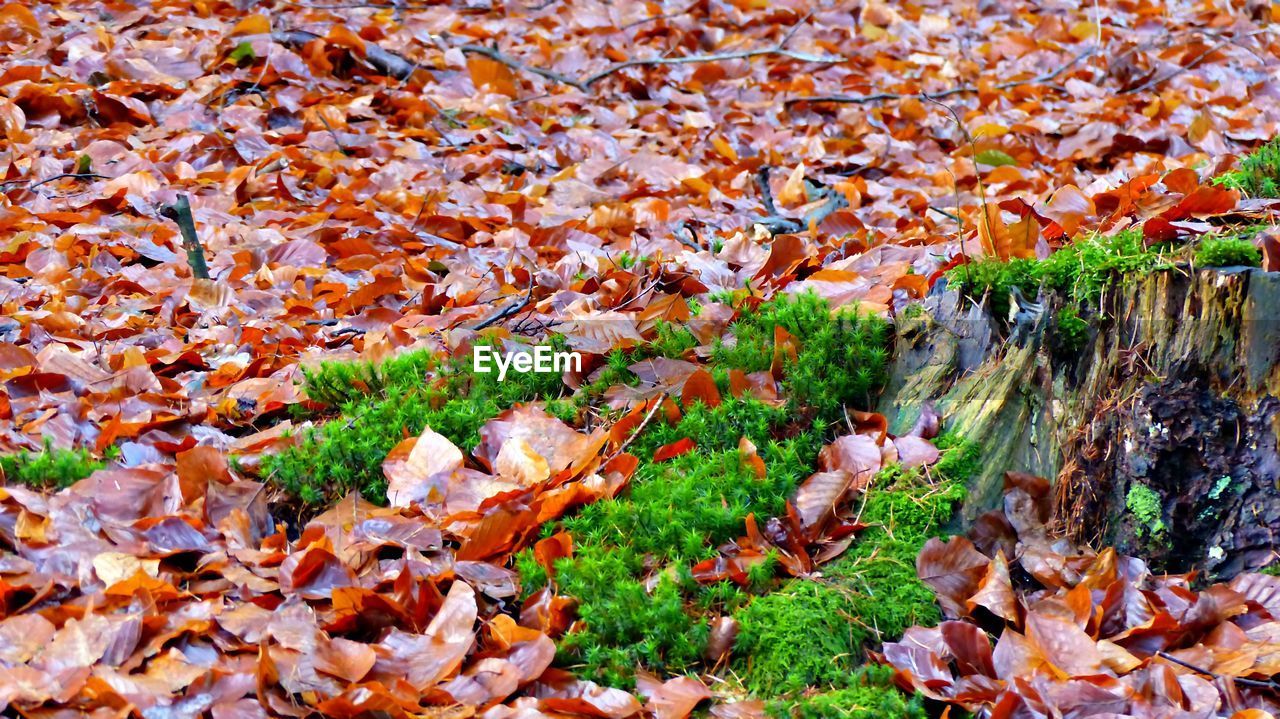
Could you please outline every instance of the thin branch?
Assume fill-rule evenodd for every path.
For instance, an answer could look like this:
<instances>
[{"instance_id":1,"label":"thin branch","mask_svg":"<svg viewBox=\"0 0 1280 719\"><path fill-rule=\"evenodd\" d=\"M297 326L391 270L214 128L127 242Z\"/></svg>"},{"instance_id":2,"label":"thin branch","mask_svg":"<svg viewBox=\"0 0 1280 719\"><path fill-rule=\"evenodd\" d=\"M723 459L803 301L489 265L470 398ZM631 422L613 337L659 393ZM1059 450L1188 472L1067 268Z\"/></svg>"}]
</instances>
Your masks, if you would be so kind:
<instances>
[{"instance_id":1,"label":"thin branch","mask_svg":"<svg viewBox=\"0 0 1280 719\"><path fill-rule=\"evenodd\" d=\"M1274 691L1280 691L1280 684L1273 680L1259 680L1242 677L1222 675L1205 669L1175 657L1163 651L1157 651L1156 656L1182 667L1203 675L1221 679L1229 679L1242 686L1257 688L1270 689Z\"/></svg>"},{"instance_id":2,"label":"thin branch","mask_svg":"<svg viewBox=\"0 0 1280 719\"><path fill-rule=\"evenodd\" d=\"M44 185L63 179L111 179L106 176L91 172L89 173L63 173L29 184L27 190L33 190ZM20 185L28 183L29 179L17 179L0 182L0 188L4 188L12 185Z\"/></svg>"},{"instance_id":3,"label":"thin branch","mask_svg":"<svg viewBox=\"0 0 1280 719\"><path fill-rule=\"evenodd\" d=\"M279 4L303 9L324 10L372 9L377 10L432 10L441 8L444 3L430 4L415 4L411 5L383 4L367 2L358 2L343 4L310 4L292 1L283 1Z\"/></svg>"},{"instance_id":4,"label":"thin branch","mask_svg":"<svg viewBox=\"0 0 1280 719\"><path fill-rule=\"evenodd\" d=\"M771 234L787 234L799 232L802 228L798 220L782 216L777 209L769 182L770 166L763 164L756 173L756 181L761 197L761 202L768 214L753 223L764 226Z\"/></svg>"},{"instance_id":5,"label":"thin branch","mask_svg":"<svg viewBox=\"0 0 1280 719\"><path fill-rule=\"evenodd\" d=\"M363 60L380 73L401 80L408 80L420 66L399 54L386 50L371 42L365 42ZM271 33L271 38L276 42L289 47L300 47L316 39L324 40L323 36L308 31L293 29Z\"/></svg>"},{"instance_id":6,"label":"thin branch","mask_svg":"<svg viewBox=\"0 0 1280 719\"><path fill-rule=\"evenodd\" d=\"M1150 89L1193 69L1209 56L1229 44L1233 44L1232 40L1223 40L1198 55L1185 65L1168 72L1162 75L1156 76L1139 86L1126 90L1121 90L1119 94L1133 94Z\"/></svg>"},{"instance_id":7,"label":"thin branch","mask_svg":"<svg viewBox=\"0 0 1280 719\"><path fill-rule=\"evenodd\" d=\"M322 111L317 111L316 116L321 122L329 133L342 154L348 156L351 154L344 145L341 140L328 121L324 116Z\"/></svg>"},{"instance_id":8,"label":"thin branch","mask_svg":"<svg viewBox=\"0 0 1280 719\"><path fill-rule=\"evenodd\" d=\"M979 92L980 88L973 85L962 85L935 92L896 93L884 92L867 95L825 95L791 98L784 103L788 106L803 103L862 104L911 98L931 99L935 100L955 95ZM994 86L997 90L1006 90L1029 85L1048 84L1075 66L1098 52L1098 47L1090 47L1084 52L1077 55L1069 62L1052 71L1031 78L1001 83Z\"/></svg>"},{"instance_id":9,"label":"thin branch","mask_svg":"<svg viewBox=\"0 0 1280 719\"><path fill-rule=\"evenodd\" d=\"M961 218L957 215L932 205L929 205L928 209L938 213L958 223L962 222Z\"/></svg>"},{"instance_id":10,"label":"thin branch","mask_svg":"<svg viewBox=\"0 0 1280 719\"><path fill-rule=\"evenodd\" d=\"M459 47L463 52L482 55L520 71L538 75L558 83L573 87L584 92L589 91L589 83L579 81L557 72L545 68L528 65L493 48L469 44Z\"/></svg>"},{"instance_id":11,"label":"thin branch","mask_svg":"<svg viewBox=\"0 0 1280 719\"><path fill-rule=\"evenodd\" d=\"M780 56L804 62L827 64L837 64L847 60L841 56L816 55L788 50L780 46L774 46L769 48L719 53L673 57L646 58L623 61L584 78L581 82L588 87L611 75L628 68L646 66L695 64L740 59L748 59L765 56Z\"/></svg>"},{"instance_id":12,"label":"thin branch","mask_svg":"<svg viewBox=\"0 0 1280 719\"><path fill-rule=\"evenodd\" d=\"M172 220L178 225L188 257L188 262L196 279L210 279L203 248L198 239L195 228L193 216L187 195L180 193L173 205L165 207L161 211L162 215Z\"/></svg>"},{"instance_id":13,"label":"thin branch","mask_svg":"<svg viewBox=\"0 0 1280 719\"><path fill-rule=\"evenodd\" d=\"M636 437L638 437L663 405L667 397L666 391L655 398L655 404L648 412L641 422L636 428L605 461L603 464L607 464L615 458L621 455Z\"/></svg>"},{"instance_id":14,"label":"thin branch","mask_svg":"<svg viewBox=\"0 0 1280 719\"><path fill-rule=\"evenodd\" d=\"M489 318L475 325L472 329L477 331L482 330L497 323L505 320L520 313L531 303L532 295L532 281L521 301L512 303L502 309Z\"/></svg>"}]
</instances>

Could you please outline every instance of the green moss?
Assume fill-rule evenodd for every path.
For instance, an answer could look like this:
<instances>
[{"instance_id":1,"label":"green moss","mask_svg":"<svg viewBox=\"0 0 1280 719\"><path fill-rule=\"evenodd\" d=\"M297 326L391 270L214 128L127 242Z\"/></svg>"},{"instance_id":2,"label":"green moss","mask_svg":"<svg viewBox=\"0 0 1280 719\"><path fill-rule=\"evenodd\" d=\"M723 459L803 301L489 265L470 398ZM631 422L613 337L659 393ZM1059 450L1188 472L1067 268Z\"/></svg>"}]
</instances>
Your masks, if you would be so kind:
<instances>
[{"instance_id":1,"label":"green moss","mask_svg":"<svg viewBox=\"0 0 1280 719\"><path fill-rule=\"evenodd\" d=\"M647 566L646 556L626 547L603 544L587 544L575 548L575 557L557 562L556 579L559 591L578 600L578 616L581 628L564 636L558 646L560 660L576 669L581 675L613 686L630 687L637 667L645 667L661 672L682 672L698 663L709 633L708 620L686 609L686 592L694 587L686 571L656 573L651 591L645 581L656 568Z\"/></svg>"},{"instance_id":2,"label":"green moss","mask_svg":"<svg viewBox=\"0 0 1280 719\"><path fill-rule=\"evenodd\" d=\"M857 671L848 688L815 694L796 700L771 702L769 712L775 717L797 719L924 719L928 716L920 699L906 696L892 684L892 671L889 667L867 666Z\"/></svg>"},{"instance_id":3,"label":"green moss","mask_svg":"<svg viewBox=\"0 0 1280 719\"><path fill-rule=\"evenodd\" d=\"M389 451L404 438L419 435L427 425L467 451L479 442L479 429L490 419L518 402L548 399L548 410L559 417L576 417L577 407L555 398L567 391L558 373L509 373L501 383L494 372L479 374L471 371L469 358L442 365L427 351L404 354L377 365L366 363L326 363L305 375L307 397L338 409L341 417L305 431L298 444L262 460L262 475L308 505L326 502L357 489L369 500L384 503L386 486L381 466ZM552 346L560 349L558 338Z\"/></svg>"},{"instance_id":4,"label":"green moss","mask_svg":"<svg viewBox=\"0 0 1280 719\"><path fill-rule=\"evenodd\" d=\"M736 615L741 627L736 648L737 671L748 688L758 695L771 696L800 692L810 687L823 689L843 686L862 662L862 647L871 636L870 630L859 621L860 596L840 583L809 580L791 580L782 590L757 597Z\"/></svg>"},{"instance_id":5,"label":"green moss","mask_svg":"<svg viewBox=\"0 0 1280 719\"><path fill-rule=\"evenodd\" d=\"M848 689L868 640L897 638L911 625L936 623L940 618L933 591L916 577L915 558L929 537L937 536L964 496L963 475L972 471L979 452L974 445L947 439L941 443L950 447L928 477L918 471L904 471L896 467L882 470L869 490L860 520L870 525L844 556L822 568L822 578L790 580L781 591L757 597L739 615L738 672L749 689L763 696L798 693L810 687Z\"/></svg>"},{"instance_id":6,"label":"green moss","mask_svg":"<svg viewBox=\"0 0 1280 719\"><path fill-rule=\"evenodd\" d=\"M846 406L868 408L887 377L890 337L888 326L882 319L849 311L832 312L826 301L810 293L793 297L782 295L754 310L745 311L730 329L734 341L718 343L712 354L712 362L719 369L735 368L750 372L769 369L773 360L775 328L781 328L791 335L798 346L795 359L785 361L783 385L793 408L807 408L817 417L828 422L840 421Z\"/></svg>"},{"instance_id":7,"label":"green moss","mask_svg":"<svg viewBox=\"0 0 1280 719\"><path fill-rule=\"evenodd\" d=\"M679 423L674 426L663 423L652 424L646 433L633 444L635 455L648 458L658 448L687 437L693 440L698 448L703 451L735 449L744 435L763 450L765 456L781 449L782 445L772 449L766 447L787 425L794 416L788 408L771 405L753 398L730 398L713 408L698 403L686 408ZM793 443L789 446L795 451L786 455L792 461L802 461L793 456L795 452L811 451L814 456L821 446L820 438L826 428L825 423L808 428L799 444ZM812 461L810 456L801 463Z\"/></svg>"},{"instance_id":8,"label":"green moss","mask_svg":"<svg viewBox=\"0 0 1280 719\"><path fill-rule=\"evenodd\" d=\"M1145 485L1134 483L1130 488L1126 497L1126 506L1137 522L1139 536L1148 533L1153 537L1162 534L1166 528L1162 518L1163 512L1161 496L1153 489Z\"/></svg>"},{"instance_id":9,"label":"green moss","mask_svg":"<svg viewBox=\"0 0 1280 719\"><path fill-rule=\"evenodd\" d=\"M604 500L587 506L563 524L583 544L609 543L672 561L697 562L714 555L714 546L742 535L747 515L753 512L763 517L776 516L784 512L786 499L807 467L799 463L792 442L783 442L764 452L769 470L761 480L741 461L737 450L689 453L663 463L645 463L638 471L629 494L624 499ZM779 455L790 455L793 461L779 461Z\"/></svg>"},{"instance_id":10,"label":"green moss","mask_svg":"<svg viewBox=\"0 0 1280 719\"><path fill-rule=\"evenodd\" d=\"M581 625L560 643L560 660L586 676L617 686L630 686L637 665L661 672L689 671L700 664L709 629L708 617L734 611L747 600L746 590L730 583L698 585L689 571L696 562L712 557L717 546L744 534L747 514L754 513L763 518L781 514L799 481L810 474L820 443L812 432L779 438L787 412L752 399L730 399L712 409L699 403L687 408L676 426L655 425L632 446L639 457L648 458L657 447L687 436L695 441L697 450L662 463L642 462L627 491L617 498L594 502L547 531L563 528L574 537L575 555L557 563L555 581L559 591L578 600ZM515 559L526 594L549 581L527 552ZM743 435L755 442L768 471L762 479L743 464L736 446ZM774 582L776 557L749 572L749 583L761 588Z\"/></svg>"},{"instance_id":11,"label":"green moss","mask_svg":"<svg viewBox=\"0 0 1280 719\"><path fill-rule=\"evenodd\" d=\"M1069 306L1059 309L1055 317L1053 339L1054 349L1060 356L1071 357L1080 353L1087 344L1089 337L1089 327L1088 322L1079 316L1078 310L1074 307Z\"/></svg>"},{"instance_id":12,"label":"green moss","mask_svg":"<svg viewBox=\"0 0 1280 719\"><path fill-rule=\"evenodd\" d=\"M1262 263L1262 252L1250 239L1232 236L1206 237L1200 243L1195 252L1195 262L1196 266L1213 267L1241 266L1260 267Z\"/></svg>"},{"instance_id":13,"label":"green moss","mask_svg":"<svg viewBox=\"0 0 1280 719\"><path fill-rule=\"evenodd\" d=\"M946 483L963 483L979 473L982 468L982 448L978 443L963 439L953 432L948 431L932 440L941 453L939 460L931 469L931 473L939 477Z\"/></svg>"},{"instance_id":14,"label":"green moss","mask_svg":"<svg viewBox=\"0 0 1280 719\"><path fill-rule=\"evenodd\" d=\"M1112 236L1091 235L1067 244L1043 260L1015 259L1007 262L988 258L954 268L947 273L948 281L972 297L978 298L990 293L992 313L1001 317L1007 316L1010 307L1009 296L1015 287L1027 298L1035 297L1040 287L1060 292L1076 303L1088 303L1097 300L1104 288L1114 283L1115 276L1141 272L1148 272L1171 266L1175 256L1171 250L1161 246L1146 248L1141 230L1129 230Z\"/></svg>"},{"instance_id":15,"label":"green moss","mask_svg":"<svg viewBox=\"0 0 1280 719\"><path fill-rule=\"evenodd\" d=\"M1238 190L1251 197L1265 197L1269 198L1280 197L1280 138L1275 138L1241 159L1238 169L1227 172L1214 179L1214 184Z\"/></svg>"},{"instance_id":16,"label":"green moss","mask_svg":"<svg viewBox=\"0 0 1280 719\"><path fill-rule=\"evenodd\" d=\"M65 488L88 476L103 466L101 462L96 461L87 450L52 449L51 445L46 445L45 449L39 453L22 452L11 455L0 456L0 483L5 484L17 483L39 488L48 487Z\"/></svg>"}]
</instances>

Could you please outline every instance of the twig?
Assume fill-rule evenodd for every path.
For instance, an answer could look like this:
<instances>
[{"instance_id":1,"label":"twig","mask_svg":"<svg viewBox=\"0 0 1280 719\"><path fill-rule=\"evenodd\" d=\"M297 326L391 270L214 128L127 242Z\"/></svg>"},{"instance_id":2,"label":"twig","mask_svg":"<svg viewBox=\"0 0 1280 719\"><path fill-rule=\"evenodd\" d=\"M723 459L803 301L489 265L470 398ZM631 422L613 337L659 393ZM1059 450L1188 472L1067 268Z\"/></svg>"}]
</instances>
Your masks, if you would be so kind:
<instances>
[{"instance_id":1,"label":"twig","mask_svg":"<svg viewBox=\"0 0 1280 719\"><path fill-rule=\"evenodd\" d=\"M108 177L95 173L63 173L29 184L27 190L33 190L41 186L63 179L109 179ZM6 187L12 185L20 185L25 184L30 180L26 179L17 179L0 182L0 188Z\"/></svg>"},{"instance_id":2,"label":"twig","mask_svg":"<svg viewBox=\"0 0 1280 719\"><path fill-rule=\"evenodd\" d=\"M279 4L305 9L324 10L362 9L389 10L425 10L438 9L442 4L416 4L412 5L384 4L365 2L359 2L344 4L309 4L300 2L286 1Z\"/></svg>"},{"instance_id":3,"label":"twig","mask_svg":"<svg viewBox=\"0 0 1280 719\"><path fill-rule=\"evenodd\" d=\"M926 92L902 93L884 92L867 95L825 95L791 98L785 101L786 106L803 103L862 104L891 100L898 100L910 98L939 99L955 95L979 92L980 88L973 85L962 85L935 92ZM1081 62L1098 52L1098 47L1092 47L1077 55L1069 62L1055 70L1032 78L1006 82L995 85L997 90L1005 90L1028 85L1049 83Z\"/></svg>"},{"instance_id":4,"label":"twig","mask_svg":"<svg viewBox=\"0 0 1280 719\"><path fill-rule=\"evenodd\" d=\"M520 313L530 304L532 297L532 281L529 287L526 291L523 298L520 302L510 304L489 318L477 324L472 329L478 331L486 328Z\"/></svg>"},{"instance_id":5,"label":"twig","mask_svg":"<svg viewBox=\"0 0 1280 719\"><path fill-rule=\"evenodd\" d=\"M1232 40L1223 40L1198 55L1185 65L1162 75L1154 77L1141 85L1131 89L1121 90L1119 94L1133 94L1152 88L1193 69L1209 56L1227 45L1232 44Z\"/></svg>"},{"instance_id":6,"label":"twig","mask_svg":"<svg viewBox=\"0 0 1280 719\"><path fill-rule=\"evenodd\" d=\"M162 215L174 221L178 226L181 233L189 264L196 279L210 279L203 248L200 243L197 236L192 212L187 195L180 193L173 205L165 207L160 211Z\"/></svg>"},{"instance_id":7,"label":"twig","mask_svg":"<svg viewBox=\"0 0 1280 719\"><path fill-rule=\"evenodd\" d=\"M761 202L768 214L754 223L764 226L772 234L787 234L799 232L802 228L798 220L782 216L777 209L769 183L770 166L763 164L756 173L756 182L761 195Z\"/></svg>"},{"instance_id":8,"label":"twig","mask_svg":"<svg viewBox=\"0 0 1280 719\"><path fill-rule=\"evenodd\" d=\"M324 116L322 110L318 110L316 114L317 117L331 136L339 150L345 155L349 156L350 154L335 131L333 129L330 124Z\"/></svg>"},{"instance_id":9,"label":"twig","mask_svg":"<svg viewBox=\"0 0 1280 719\"><path fill-rule=\"evenodd\" d=\"M1220 679L1224 678L1229 679L1240 685L1255 688L1270 689L1274 691L1280 691L1280 684L1273 680L1259 680L1242 677L1221 675L1175 657L1163 651L1157 651L1156 655L1170 662L1200 674Z\"/></svg>"},{"instance_id":10,"label":"twig","mask_svg":"<svg viewBox=\"0 0 1280 719\"><path fill-rule=\"evenodd\" d=\"M827 64L837 64L847 60L841 56L816 55L788 50L778 45L769 48L719 53L671 57L646 58L623 61L584 78L581 83L588 87L611 75L627 68L645 66L694 64L739 59L748 59L765 56L780 56L804 62Z\"/></svg>"},{"instance_id":11,"label":"twig","mask_svg":"<svg viewBox=\"0 0 1280 719\"><path fill-rule=\"evenodd\" d=\"M958 223L962 222L961 218L957 215L932 205L927 208L932 210Z\"/></svg>"},{"instance_id":12,"label":"twig","mask_svg":"<svg viewBox=\"0 0 1280 719\"><path fill-rule=\"evenodd\" d=\"M641 422L636 428L605 461L603 464L607 464L615 458L621 455L636 437L638 437L663 405L667 397L667 393L664 392L655 398L655 404L648 412Z\"/></svg>"},{"instance_id":13,"label":"twig","mask_svg":"<svg viewBox=\"0 0 1280 719\"><path fill-rule=\"evenodd\" d=\"M384 49L372 42L364 42L364 60L372 67L383 74L401 80L408 80L420 66L401 55ZM308 31L295 29L270 33L272 40L286 46L297 47L318 39L323 40L323 36Z\"/></svg>"},{"instance_id":14,"label":"twig","mask_svg":"<svg viewBox=\"0 0 1280 719\"><path fill-rule=\"evenodd\" d=\"M470 44L459 47L463 52L482 55L520 71L535 74L559 83L570 86L585 92L589 90L589 83L585 83L549 69L528 65L512 57L506 55L493 48Z\"/></svg>"}]
</instances>

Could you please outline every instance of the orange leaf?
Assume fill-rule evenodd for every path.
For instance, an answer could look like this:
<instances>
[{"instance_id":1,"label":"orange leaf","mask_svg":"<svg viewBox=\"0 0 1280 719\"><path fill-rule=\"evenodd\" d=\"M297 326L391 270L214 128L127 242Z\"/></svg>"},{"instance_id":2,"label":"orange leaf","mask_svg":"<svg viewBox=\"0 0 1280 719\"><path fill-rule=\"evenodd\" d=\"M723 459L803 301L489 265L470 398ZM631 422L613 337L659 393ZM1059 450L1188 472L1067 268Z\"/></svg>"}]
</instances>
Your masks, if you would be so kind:
<instances>
[{"instance_id":1,"label":"orange leaf","mask_svg":"<svg viewBox=\"0 0 1280 719\"><path fill-rule=\"evenodd\" d=\"M352 51L359 56L364 56L366 51L364 40L357 35L345 25L335 25L331 26L326 39L334 45L346 48Z\"/></svg>"},{"instance_id":2,"label":"orange leaf","mask_svg":"<svg viewBox=\"0 0 1280 719\"><path fill-rule=\"evenodd\" d=\"M738 448L740 461L744 467L750 468L756 476L761 479L765 479L767 471L766 467L762 459L759 455L756 445L752 443L745 435L740 438Z\"/></svg>"},{"instance_id":3,"label":"orange leaf","mask_svg":"<svg viewBox=\"0 0 1280 719\"><path fill-rule=\"evenodd\" d=\"M681 403L686 407L693 403L699 401L709 407L717 407L722 401L714 380L710 374L704 369L699 368L689 376L684 385L681 396Z\"/></svg>"},{"instance_id":4,"label":"orange leaf","mask_svg":"<svg viewBox=\"0 0 1280 719\"><path fill-rule=\"evenodd\" d=\"M42 36L40 25L33 13L25 6L18 4L11 4L0 7L0 41L20 41L28 37L37 38Z\"/></svg>"},{"instance_id":5,"label":"orange leaf","mask_svg":"<svg viewBox=\"0 0 1280 719\"><path fill-rule=\"evenodd\" d=\"M678 441L661 447L654 452L653 462L661 462L682 455L691 451L696 447L695 442L690 438L686 437Z\"/></svg>"},{"instance_id":6,"label":"orange leaf","mask_svg":"<svg viewBox=\"0 0 1280 719\"><path fill-rule=\"evenodd\" d=\"M271 21L266 15L260 14L253 14L242 18L229 32L229 36L250 35L262 35L271 33Z\"/></svg>"},{"instance_id":7,"label":"orange leaf","mask_svg":"<svg viewBox=\"0 0 1280 719\"><path fill-rule=\"evenodd\" d=\"M1012 226L1006 225L1001 216L1001 209L991 202L981 206L978 224L978 232L984 252L1003 260L1014 258L1035 258L1034 250L1036 242L1039 238L1038 226L1033 229L1029 216Z\"/></svg>"},{"instance_id":8,"label":"orange leaf","mask_svg":"<svg viewBox=\"0 0 1280 719\"><path fill-rule=\"evenodd\" d=\"M517 96L517 87L515 75L508 66L487 57L476 55L467 55L467 65L473 83L478 90L486 86L490 87L492 91L512 97Z\"/></svg>"}]
</instances>

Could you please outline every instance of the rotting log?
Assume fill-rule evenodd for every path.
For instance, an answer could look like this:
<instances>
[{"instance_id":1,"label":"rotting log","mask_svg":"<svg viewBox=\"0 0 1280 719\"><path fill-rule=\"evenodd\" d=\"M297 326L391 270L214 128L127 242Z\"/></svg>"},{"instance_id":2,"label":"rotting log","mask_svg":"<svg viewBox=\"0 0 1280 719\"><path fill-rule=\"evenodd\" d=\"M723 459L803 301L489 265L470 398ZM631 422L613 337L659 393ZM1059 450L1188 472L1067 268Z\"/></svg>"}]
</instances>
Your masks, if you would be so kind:
<instances>
[{"instance_id":1,"label":"rotting log","mask_svg":"<svg viewBox=\"0 0 1280 719\"><path fill-rule=\"evenodd\" d=\"M1066 300L1054 294L1015 303L1011 320L993 318L984 305L945 288L926 299L923 313L897 321L894 368L879 408L896 432L911 427L922 405L932 402L944 419L944 428L983 447L982 470L973 479L960 521L966 523L1000 504L1005 471L1029 472L1056 479L1057 519L1074 538L1146 558L1158 571L1198 570L1217 578L1276 563L1280 552L1280 274L1247 268L1192 269L1184 267L1117 279L1094 304L1077 308L1090 327L1083 349L1065 353L1055 341L1056 319Z\"/></svg>"}]
</instances>

